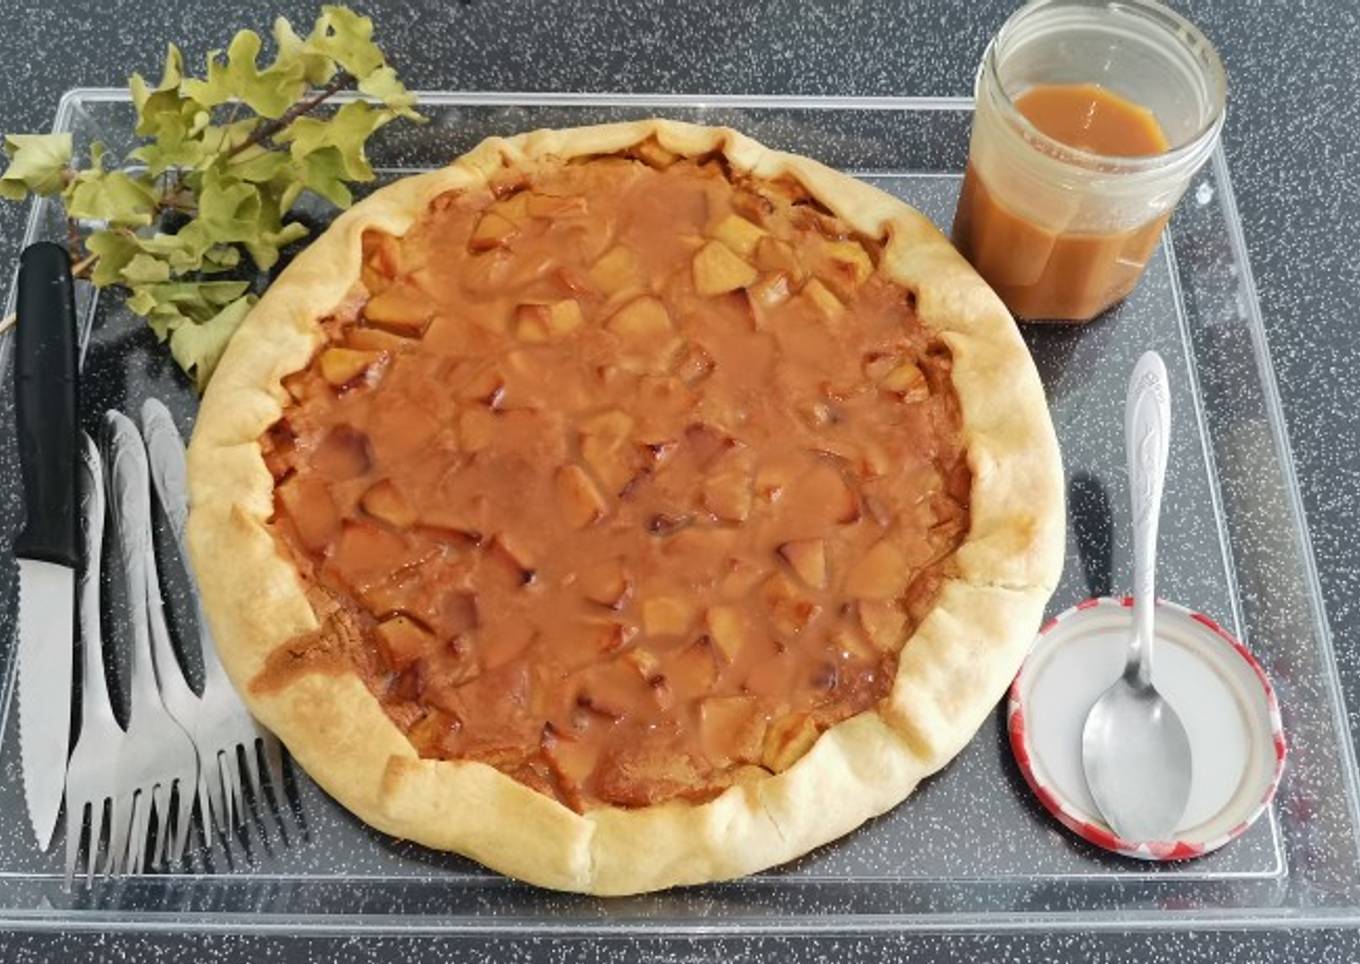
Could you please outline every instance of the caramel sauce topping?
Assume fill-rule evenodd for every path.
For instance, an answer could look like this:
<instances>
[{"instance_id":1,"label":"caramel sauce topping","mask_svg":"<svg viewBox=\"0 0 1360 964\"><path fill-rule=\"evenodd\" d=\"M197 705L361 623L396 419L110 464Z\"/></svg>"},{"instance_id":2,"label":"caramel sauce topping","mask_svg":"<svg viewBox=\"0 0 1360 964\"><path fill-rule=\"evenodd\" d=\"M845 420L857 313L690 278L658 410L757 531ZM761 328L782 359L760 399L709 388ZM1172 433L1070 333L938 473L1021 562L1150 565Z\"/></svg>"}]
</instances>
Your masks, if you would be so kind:
<instances>
[{"instance_id":1,"label":"caramel sauce topping","mask_svg":"<svg viewBox=\"0 0 1360 964\"><path fill-rule=\"evenodd\" d=\"M275 535L317 598L330 600L321 635L344 630L342 643L292 640L256 683L341 652L423 756L483 761L576 809L711 797L730 784L790 767L828 726L872 706L890 690L901 645L928 608L968 525L968 475L947 348L917 321L912 294L876 272L879 251L791 184L741 179L714 160L679 160L650 142L629 155L596 158L438 198L403 238L370 231L364 240L363 297L324 322L327 340L307 368L284 380L294 401L260 442L276 482Z\"/></svg>"}]
</instances>

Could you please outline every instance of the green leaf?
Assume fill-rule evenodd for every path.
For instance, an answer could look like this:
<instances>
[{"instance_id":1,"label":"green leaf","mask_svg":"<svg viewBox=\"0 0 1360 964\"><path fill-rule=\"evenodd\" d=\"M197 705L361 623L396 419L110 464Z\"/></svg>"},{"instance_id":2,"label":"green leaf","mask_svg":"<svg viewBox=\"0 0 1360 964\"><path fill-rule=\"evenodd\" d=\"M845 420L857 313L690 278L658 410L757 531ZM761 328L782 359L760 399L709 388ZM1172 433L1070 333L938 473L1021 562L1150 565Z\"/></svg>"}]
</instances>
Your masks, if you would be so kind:
<instances>
[{"instance_id":1,"label":"green leaf","mask_svg":"<svg viewBox=\"0 0 1360 964\"><path fill-rule=\"evenodd\" d=\"M212 317L222 306L234 300L246 292L250 286L248 281L176 281L172 282L135 285L133 298L129 299L129 307L141 315L156 307L172 305L192 320L205 321Z\"/></svg>"},{"instance_id":2,"label":"green leaf","mask_svg":"<svg viewBox=\"0 0 1360 964\"><path fill-rule=\"evenodd\" d=\"M416 96L408 90L397 77L395 70L389 66L382 66L358 82L358 87L361 92L379 99L394 112L411 120L422 123L428 120L415 110Z\"/></svg>"},{"instance_id":3,"label":"green leaf","mask_svg":"<svg viewBox=\"0 0 1360 964\"><path fill-rule=\"evenodd\" d=\"M217 245L210 248L203 253L200 269L205 272L218 272L235 268L239 263L241 255L239 249L231 245Z\"/></svg>"},{"instance_id":4,"label":"green leaf","mask_svg":"<svg viewBox=\"0 0 1360 964\"><path fill-rule=\"evenodd\" d=\"M205 127L201 134L204 159L200 167L206 167L218 159L218 155L223 154L249 139L261 123L261 119L252 117L240 120L224 125L212 125Z\"/></svg>"},{"instance_id":5,"label":"green leaf","mask_svg":"<svg viewBox=\"0 0 1360 964\"><path fill-rule=\"evenodd\" d=\"M304 224L297 222L291 222L282 226L279 230L263 232L256 240L245 242L245 247L258 267L266 272L277 262L280 249L288 244L307 236L309 232Z\"/></svg>"},{"instance_id":6,"label":"green leaf","mask_svg":"<svg viewBox=\"0 0 1360 964\"><path fill-rule=\"evenodd\" d=\"M207 231L197 218L180 228L175 234L157 233L149 237L138 238L138 243L143 251L167 260L173 272L180 273L199 269L203 262L206 252L213 247L213 242Z\"/></svg>"},{"instance_id":7,"label":"green leaf","mask_svg":"<svg viewBox=\"0 0 1360 964\"><path fill-rule=\"evenodd\" d=\"M129 233L107 229L94 232L85 240L86 250L98 256L93 269L91 279L98 288L122 282L121 272L123 268L139 255L141 249L137 239Z\"/></svg>"},{"instance_id":8,"label":"green leaf","mask_svg":"<svg viewBox=\"0 0 1360 964\"><path fill-rule=\"evenodd\" d=\"M343 175L347 180L370 181L375 177L366 157L364 147L366 139L379 127L391 120L394 115L390 111L377 109L362 101L354 101L345 104L328 120L305 116L296 119L275 138L281 143L288 143L294 160L301 164L306 156L323 148L332 147L339 151Z\"/></svg>"},{"instance_id":9,"label":"green leaf","mask_svg":"<svg viewBox=\"0 0 1360 964\"><path fill-rule=\"evenodd\" d=\"M172 135L158 136L156 141L138 147L128 156L145 164L150 174L159 175L165 171L178 168L195 166L203 159L203 144L194 138L182 138Z\"/></svg>"},{"instance_id":10,"label":"green leaf","mask_svg":"<svg viewBox=\"0 0 1360 964\"><path fill-rule=\"evenodd\" d=\"M170 336L170 348L173 356L185 372L192 375L200 392L205 389L231 338L255 302L255 298L249 295L237 299L224 307L210 320L200 323L183 324L177 327Z\"/></svg>"},{"instance_id":11,"label":"green leaf","mask_svg":"<svg viewBox=\"0 0 1360 964\"><path fill-rule=\"evenodd\" d=\"M80 173L62 194L67 214L70 218L104 221L113 226L142 226L149 225L156 210L156 197L153 191L153 180L148 176L135 177L121 171L104 172L97 167Z\"/></svg>"},{"instance_id":12,"label":"green leaf","mask_svg":"<svg viewBox=\"0 0 1360 964\"><path fill-rule=\"evenodd\" d=\"M131 285L145 284L168 281L170 274L170 267L168 263L144 253L136 253L119 272L122 280Z\"/></svg>"},{"instance_id":13,"label":"green leaf","mask_svg":"<svg viewBox=\"0 0 1360 964\"><path fill-rule=\"evenodd\" d=\"M384 54L372 41L373 25L372 20L342 6L325 5L307 41L308 50L331 58L360 81L385 64Z\"/></svg>"},{"instance_id":14,"label":"green leaf","mask_svg":"<svg viewBox=\"0 0 1360 964\"><path fill-rule=\"evenodd\" d=\"M203 176L198 205L199 212L197 220L212 242L247 242L259 238L261 197L258 188L254 185L220 172L215 168L209 168Z\"/></svg>"},{"instance_id":15,"label":"green leaf","mask_svg":"<svg viewBox=\"0 0 1360 964\"><path fill-rule=\"evenodd\" d=\"M312 86L320 87L329 82L335 73L336 67L331 58L323 54L313 53L303 39L296 34L288 20L280 16L274 22L273 33L278 49L276 64L283 65L296 61L301 64L303 78Z\"/></svg>"},{"instance_id":16,"label":"green leaf","mask_svg":"<svg viewBox=\"0 0 1360 964\"><path fill-rule=\"evenodd\" d=\"M298 169L301 175L301 185L330 201L339 207L346 208L352 203L352 195L345 183L344 161L339 150L333 147L325 147L307 154L302 160Z\"/></svg>"},{"instance_id":17,"label":"green leaf","mask_svg":"<svg viewBox=\"0 0 1360 964\"><path fill-rule=\"evenodd\" d=\"M221 51L213 51L207 56L207 80L186 79L181 86L183 92L198 103L209 107L224 103L236 96L258 114L271 119L278 118L298 100L308 87L304 64L296 56L276 63L261 71L257 63L262 44L260 37L251 30L240 30L233 38L227 49L225 65L218 58Z\"/></svg>"},{"instance_id":18,"label":"green leaf","mask_svg":"<svg viewBox=\"0 0 1360 964\"><path fill-rule=\"evenodd\" d=\"M160 83L154 88L150 87L138 72L129 77L129 88L137 113L138 121L135 133L144 136L157 135L162 125L167 123L178 125L183 121L187 124L185 99L181 96L181 82L183 78L183 57L175 43L167 44L167 55ZM194 110L190 104L187 112L191 118Z\"/></svg>"},{"instance_id":19,"label":"green leaf","mask_svg":"<svg viewBox=\"0 0 1360 964\"><path fill-rule=\"evenodd\" d=\"M64 186L64 175L72 156L72 137L70 133L53 134L23 134L5 135L3 144L5 153L12 158L0 179L0 199L21 200L29 191L42 195L57 194Z\"/></svg>"},{"instance_id":20,"label":"green leaf","mask_svg":"<svg viewBox=\"0 0 1360 964\"><path fill-rule=\"evenodd\" d=\"M230 174L248 182L267 182L276 178L292 164L289 154L279 151L273 151L257 146L252 146L231 158L227 163Z\"/></svg>"}]
</instances>

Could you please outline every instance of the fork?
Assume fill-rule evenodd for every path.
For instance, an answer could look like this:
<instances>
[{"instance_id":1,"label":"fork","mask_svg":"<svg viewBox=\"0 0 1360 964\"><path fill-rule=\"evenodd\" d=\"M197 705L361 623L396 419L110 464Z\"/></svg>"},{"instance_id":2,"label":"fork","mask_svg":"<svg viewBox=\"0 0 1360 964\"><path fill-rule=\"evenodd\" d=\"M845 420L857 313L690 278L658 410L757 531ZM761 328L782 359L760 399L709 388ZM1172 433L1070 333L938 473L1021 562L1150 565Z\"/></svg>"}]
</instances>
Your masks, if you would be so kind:
<instances>
[{"instance_id":1,"label":"fork","mask_svg":"<svg viewBox=\"0 0 1360 964\"><path fill-rule=\"evenodd\" d=\"M115 788L126 735L113 714L105 676L100 620L100 575L105 506L102 462L93 439L81 432L80 503L86 557L79 579L78 607L83 659L81 683L81 729L68 763L65 789L67 817L65 883L69 891L74 875L88 809L89 815L89 840L86 853L85 875L87 885L93 881L105 825L104 812L109 809L108 829L118 825L122 814ZM115 849L111 838L105 861L111 860Z\"/></svg>"},{"instance_id":2,"label":"fork","mask_svg":"<svg viewBox=\"0 0 1360 964\"><path fill-rule=\"evenodd\" d=\"M179 805L173 821L175 835L173 849L176 859L184 853L193 798L189 788L197 785L198 763L193 743L162 700L162 690L158 685L149 614L150 503L146 457L136 425L120 413L110 410L105 417L109 490L131 614L132 639L129 723L119 758L115 806L129 814L111 826L109 867L112 873L141 873L149 839L149 821L153 812L158 820L158 840L153 863L163 860L171 828L170 800L177 792ZM178 665L166 668L179 673Z\"/></svg>"},{"instance_id":3,"label":"fork","mask_svg":"<svg viewBox=\"0 0 1360 964\"><path fill-rule=\"evenodd\" d=\"M236 825L244 813L243 787L246 783L238 758L244 756L251 794L258 805L264 800L257 751L262 750L276 809L283 806L282 750L277 738L253 719L236 693L220 662L186 551L185 529L188 511L184 445L171 413L161 401L151 398L142 405L141 420L155 492L169 522L180 557L191 580L204 669L204 687L199 706L188 727L200 755L198 794L206 828L209 813L221 833Z\"/></svg>"}]
</instances>

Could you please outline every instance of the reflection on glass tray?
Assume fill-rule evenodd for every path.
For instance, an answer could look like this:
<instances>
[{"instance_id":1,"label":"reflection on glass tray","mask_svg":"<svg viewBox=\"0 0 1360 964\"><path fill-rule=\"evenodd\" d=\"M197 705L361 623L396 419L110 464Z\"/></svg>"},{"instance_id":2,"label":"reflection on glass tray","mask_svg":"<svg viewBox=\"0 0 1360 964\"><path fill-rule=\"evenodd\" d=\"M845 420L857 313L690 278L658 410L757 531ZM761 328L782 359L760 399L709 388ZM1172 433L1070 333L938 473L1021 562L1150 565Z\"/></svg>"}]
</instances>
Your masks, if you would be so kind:
<instances>
[{"instance_id":1,"label":"reflection on glass tray","mask_svg":"<svg viewBox=\"0 0 1360 964\"><path fill-rule=\"evenodd\" d=\"M268 827L269 846L256 833L192 856L187 871L63 891L60 839L51 854L37 854L22 813L9 646L0 646L0 926L63 928L84 920L104 927L371 930L406 929L607 933L1047 928L1245 926L1360 921L1356 772L1263 335L1222 154L1197 175L1139 289L1119 308L1086 327L1029 327L1024 332L1047 388L1068 474L1068 562L1051 613L1085 597L1127 590L1130 565L1122 429L1123 385L1135 358L1149 347L1160 351L1170 369L1175 417L1159 570L1162 594L1215 617L1253 648L1277 684L1292 751L1276 805L1242 839L1208 858L1180 864L1148 864L1105 854L1063 831L1032 798L1008 753L1000 709L959 757L895 810L793 864L746 880L632 899L606 901L538 891L489 873L470 861L390 840L350 817L295 768L291 772L297 812ZM914 205L947 229L965 160L971 104L963 99L829 99L655 96L427 94L420 108L435 121L424 127L385 128L370 147L382 180L440 165L488 134L662 115L737 127L773 147L797 151L850 171ZM134 412L149 394L169 401L186 433L192 425L195 395L146 327L113 296L96 299L86 289L80 301L88 331L83 388L87 428L108 406ZM72 91L62 102L55 129L73 131L78 151L97 137L117 153L130 147L134 112L122 91ZM43 202L33 208L25 241L65 236L58 211ZM193 620L184 584L165 587L177 627ZM11 419L7 339L0 341L4 418ZM0 601L0 640L14 634L12 598ZM9 545L0 545L1 585L15 591ZM18 524L12 499L0 509L0 530L8 539ZM129 642L112 617L105 627L122 653ZM7 440L0 467L13 480L16 462ZM319 228L330 214L319 206L303 214ZM111 612L120 609L119 586L105 586Z\"/></svg>"}]
</instances>

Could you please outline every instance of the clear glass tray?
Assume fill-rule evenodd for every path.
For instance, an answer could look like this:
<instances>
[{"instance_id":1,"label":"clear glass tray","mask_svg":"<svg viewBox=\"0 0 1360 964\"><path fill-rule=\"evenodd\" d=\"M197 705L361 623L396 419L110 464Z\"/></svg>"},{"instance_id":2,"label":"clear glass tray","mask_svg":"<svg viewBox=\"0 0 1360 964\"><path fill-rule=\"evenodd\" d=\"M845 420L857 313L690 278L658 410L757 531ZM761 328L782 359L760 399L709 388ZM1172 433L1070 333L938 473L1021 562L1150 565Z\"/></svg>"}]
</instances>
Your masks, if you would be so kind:
<instances>
[{"instance_id":1,"label":"clear glass tray","mask_svg":"<svg viewBox=\"0 0 1360 964\"><path fill-rule=\"evenodd\" d=\"M365 828L292 768L296 809L277 824L268 816L224 858L221 850L192 852L188 871L63 890L60 837L51 854L37 853L24 815L13 716L11 645L0 656L0 922L3 926L358 931L684 933L1291 926L1360 921L1357 771L1271 368L1225 162L1220 152L1194 181L1140 287L1122 306L1088 327L1029 327L1024 332L1045 381L1067 468L1070 521L1066 573L1050 607L1054 613L1084 597L1126 589L1129 555L1121 424L1125 379L1138 353L1155 346L1171 369L1175 426L1160 569L1163 594L1219 618L1256 652L1277 684L1292 754L1275 805L1241 840L1191 863L1152 865L1105 854L1064 832L1033 800L1010 757L999 711L958 758L895 810L791 865L736 882L610 901L538 891L485 871L469 861L393 840ZM947 230L966 154L971 107L969 100L433 93L421 97L431 125L384 129L370 151L383 180L442 164L489 134L660 115L739 128L769 145L800 152L856 174L915 205ZM134 412L149 393L169 401L188 430L196 397L144 325L114 298L83 291L85 423L92 427L107 406ZM62 100L54 129L74 132L78 151L97 137L118 153L128 148L134 116L125 91L75 90ZM0 639L12 639L15 580L8 545L0 545ZM51 204L37 203L24 240L65 237L64 224ZM123 650L118 585L109 585L105 630ZM167 586L177 628L192 627L181 578ZM0 503L0 533L18 526L16 498ZM6 489L16 488L13 452L0 458ZM303 215L320 227L329 214L318 207ZM0 370L8 365L9 339L0 342ZM4 422L13 403L4 377ZM127 685L114 663L115 692Z\"/></svg>"}]
</instances>

